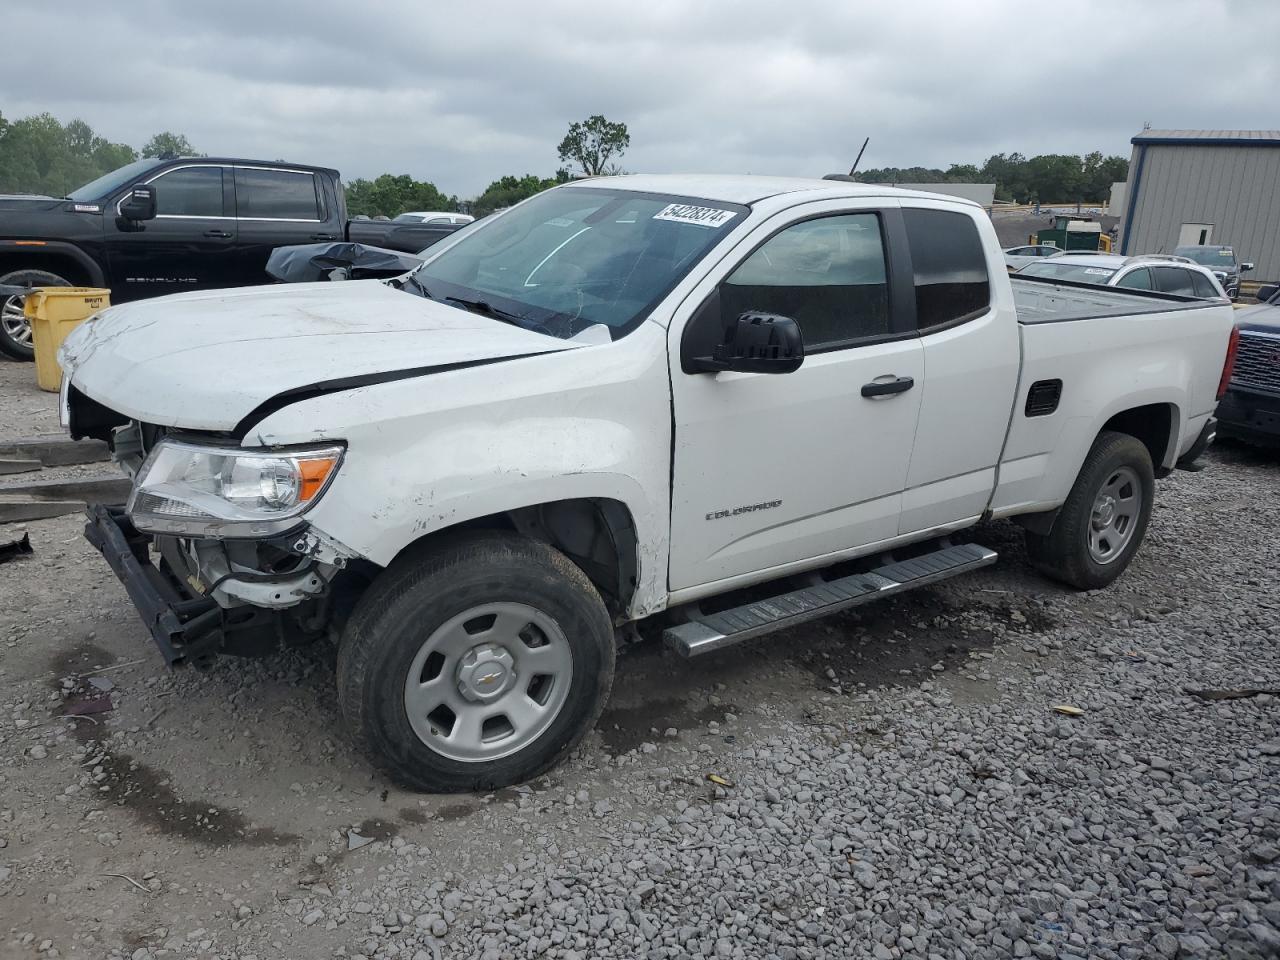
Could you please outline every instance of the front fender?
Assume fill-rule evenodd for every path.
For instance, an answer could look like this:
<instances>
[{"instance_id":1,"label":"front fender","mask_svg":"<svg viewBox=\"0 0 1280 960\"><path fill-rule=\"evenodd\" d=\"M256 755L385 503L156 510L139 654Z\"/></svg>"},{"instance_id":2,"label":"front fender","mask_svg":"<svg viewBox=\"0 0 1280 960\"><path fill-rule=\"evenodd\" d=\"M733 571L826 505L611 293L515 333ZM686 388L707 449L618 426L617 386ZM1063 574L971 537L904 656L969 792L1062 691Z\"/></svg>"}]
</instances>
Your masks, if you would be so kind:
<instances>
[{"instance_id":1,"label":"front fender","mask_svg":"<svg viewBox=\"0 0 1280 960\"><path fill-rule=\"evenodd\" d=\"M246 442L273 445L343 439L348 450L334 483L307 517L313 525L376 563L386 565L407 546L425 536L483 517L565 499L604 498L620 501L631 513L638 541L639 582L632 605L633 614L659 608L666 586L671 430L670 397L661 328L646 323L622 341L369 386L305 400L275 412L253 429Z\"/></svg>"}]
</instances>

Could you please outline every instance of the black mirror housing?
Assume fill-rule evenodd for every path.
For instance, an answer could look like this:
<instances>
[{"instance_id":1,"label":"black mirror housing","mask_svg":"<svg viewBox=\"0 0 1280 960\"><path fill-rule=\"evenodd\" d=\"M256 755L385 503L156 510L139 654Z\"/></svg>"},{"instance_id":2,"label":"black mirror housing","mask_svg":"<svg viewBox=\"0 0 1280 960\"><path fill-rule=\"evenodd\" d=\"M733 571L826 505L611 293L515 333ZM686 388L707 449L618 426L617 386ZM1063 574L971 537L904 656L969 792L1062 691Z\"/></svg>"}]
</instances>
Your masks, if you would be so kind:
<instances>
[{"instance_id":1,"label":"black mirror housing","mask_svg":"<svg viewBox=\"0 0 1280 960\"><path fill-rule=\"evenodd\" d=\"M1256 297L1258 302L1265 303L1270 301L1275 298L1280 291L1280 285L1275 284L1261 285L1257 291Z\"/></svg>"},{"instance_id":2,"label":"black mirror housing","mask_svg":"<svg viewBox=\"0 0 1280 960\"><path fill-rule=\"evenodd\" d=\"M804 358L803 338L799 325L791 318L765 313L747 312L741 314L725 328L723 341L714 347L712 357L698 357L694 362L696 369L708 372L730 371L778 374L793 372L801 366Z\"/></svg>"},{"instance_id":3,"label":"black mirror housing","mask_svg":"<svg viewBox=\"0 0 1280 960\"><path fill-rule=\"evenodd\" d=\"M120 215L125 219L131 221L143 221L153 219L157 216L156 188L149 184L137 184L131 188L130 192L121 202L119 207Z\"/></svg>"}]
</instances>

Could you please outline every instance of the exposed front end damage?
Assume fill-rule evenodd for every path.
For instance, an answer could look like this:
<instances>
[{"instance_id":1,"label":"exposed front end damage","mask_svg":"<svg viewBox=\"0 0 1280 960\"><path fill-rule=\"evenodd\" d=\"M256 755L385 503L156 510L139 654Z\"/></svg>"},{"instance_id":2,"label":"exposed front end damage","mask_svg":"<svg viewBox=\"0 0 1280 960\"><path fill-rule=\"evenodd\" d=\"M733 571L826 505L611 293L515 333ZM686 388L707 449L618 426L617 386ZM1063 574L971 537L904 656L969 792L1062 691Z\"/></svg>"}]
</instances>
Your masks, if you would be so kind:
<instances>
[{"instance_id":1,"label":"exposed front end damage","mask_svg":"<svg viewBox=\"0 0 1280 960\"><path fill-rule=\"evenodd\" d=\"M136 529L123 508L98 505L87 508L86 538L100 551L124 586L167 663L204 666L219 652L245 656L267 655L281 646L304 645L326 634L334 618L334 582L353 557L338 544L307 529L274 539L229 541L153 536Z\"/></svg>"}]
</instances>

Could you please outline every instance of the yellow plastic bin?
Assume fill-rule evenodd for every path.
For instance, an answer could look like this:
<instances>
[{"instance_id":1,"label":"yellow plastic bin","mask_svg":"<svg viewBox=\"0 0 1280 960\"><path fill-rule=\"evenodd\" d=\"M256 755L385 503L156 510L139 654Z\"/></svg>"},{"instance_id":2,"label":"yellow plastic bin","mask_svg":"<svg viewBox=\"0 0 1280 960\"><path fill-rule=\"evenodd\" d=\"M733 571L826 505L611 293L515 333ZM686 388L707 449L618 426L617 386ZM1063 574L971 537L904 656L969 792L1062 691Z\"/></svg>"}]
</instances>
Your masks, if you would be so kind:
<instances>
[{"instance_id":1,"label":"yellow plastic bin","mask_svg":"<svg viewBox=\"0 0 1280 960\"><path fill-rule=\"evenodd\" d=\"M66 338L77 325L110 304L110 291L106 289L82 287L44 287L32 289L25 297L24 312L32 327L37 383L42 390L57 392L60 385L61 371L56 358L59 349Z\"/></svg>"}]
</instances>

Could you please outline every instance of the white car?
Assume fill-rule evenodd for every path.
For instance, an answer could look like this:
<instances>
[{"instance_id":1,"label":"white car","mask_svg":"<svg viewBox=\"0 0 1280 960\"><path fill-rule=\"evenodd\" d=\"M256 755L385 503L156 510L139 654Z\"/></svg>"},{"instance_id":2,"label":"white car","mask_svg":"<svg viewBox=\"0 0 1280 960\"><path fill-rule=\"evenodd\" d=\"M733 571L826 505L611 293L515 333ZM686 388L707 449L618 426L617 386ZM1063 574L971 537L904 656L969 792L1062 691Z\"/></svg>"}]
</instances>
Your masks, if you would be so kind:
<instances>
[{"instance_id":1,"label":"white car","mask_svg":"<svg viewBox=\"0 0 1280 960\"><path fill-rule=\"evenodd\" d=\"M1059 247L1047 244L1034 244L1007 248L1003 250L1006 266L1011 272L1032 263L1039 262L1045 258L1061 256L1063 252Z\"/></svg>"},{"instance_id":2,"label":"white car","mask_svg":"<svg viewBox=\"0 0 1280 960\"><path fill-rule=\"evenodd\" d=\"M1213 271L1186 258L1162 255L1130 256L1094 253L1075 255L1029 264L1017 271L1017 276L1038 277L1071 282L1093 284L1136 290L1153 291L1203 299L1230 301Z\"/></svg>"},{"instance_id":3,"label":"white car","mask_svg":"<svg viewBox=\"0 0 1280 960\"><path fill-rule=\"evenodd\" d=\"M394 218L392 222L403 223L450 224L465 225L474 221L475 217L466 214L449 212L419 211L403 212Z\"/></svg>"},{"instance_id":4,"label":"white car","mask_svg":"<svg viewBox=\"0 0 1280 960\"><path fill-rule=\"evenodd\" d=\"M1229 354L1229 305L1008 276L989 216L969 201L872 184L743 176L640 176L584 180L548 190L429 249L423 266L399 278L205 291L113 306L76 328L62 348L62 411L72 436L105 437L134 484L127 506L91 506L86 533L122 581L156 644L170 663L202 663L222 652L256 653L330 634L338 637L337 698L357 742L402 784L434 791L490 789L546 772L594 726L612 685L617 630L647 619L677 652L689 657L993 563L992 549L947 538L988 518L1013 518L1025 528L1030 560L1043 572L1081 590L1104 587L1122 574L1142 542L1161 478L1207 445Z\"/></svg>"}]
</instances>

